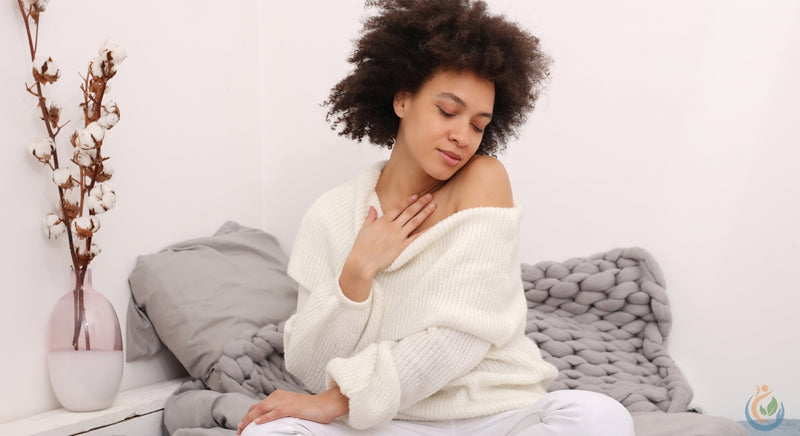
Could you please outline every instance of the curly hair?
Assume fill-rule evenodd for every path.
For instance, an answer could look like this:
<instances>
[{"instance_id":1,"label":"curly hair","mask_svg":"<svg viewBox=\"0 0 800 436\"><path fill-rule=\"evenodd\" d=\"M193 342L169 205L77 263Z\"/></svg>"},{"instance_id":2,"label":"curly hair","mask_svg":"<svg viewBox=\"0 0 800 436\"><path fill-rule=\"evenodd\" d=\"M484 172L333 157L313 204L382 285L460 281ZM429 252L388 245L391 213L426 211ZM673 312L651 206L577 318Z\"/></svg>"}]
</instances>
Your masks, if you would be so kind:
<instances>
[{"instance_id":1,"label":"curly hair","mask_svg":"<svg viewBox=\"0 0 800 436\"><path fill-rule=\"evenodd\" d=\"M327 118L334 130L340 127L339 135L347 136L359 142L365 137L374 144L392 149L399 126L399 119L394 112L392 102L396 93L402 91L416 93L436 72L444 70L469 71L495 84L495 98L492 121L486 128L477 153L491 155L503 150L507 141L526 120L527 113L533 109L545 80L549 75L550 58L539 48L539 40L502 16L489 15L485 1L475 0L368 0L365 5L378 7L380 13L366 20L354 52L347 61L356 66L349 75L333 87L325 105L329 106Z\"/></svg>"}]
</instances>

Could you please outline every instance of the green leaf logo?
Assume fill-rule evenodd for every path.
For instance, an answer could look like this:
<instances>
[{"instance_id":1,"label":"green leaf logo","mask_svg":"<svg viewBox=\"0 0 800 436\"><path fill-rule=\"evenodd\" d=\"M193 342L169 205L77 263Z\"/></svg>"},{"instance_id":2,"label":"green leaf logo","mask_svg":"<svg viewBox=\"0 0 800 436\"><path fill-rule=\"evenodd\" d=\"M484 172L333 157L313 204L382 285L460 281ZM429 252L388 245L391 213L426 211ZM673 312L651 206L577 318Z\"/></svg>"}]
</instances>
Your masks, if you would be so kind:
<instances>
[{"instance_id":1,"label":"green leaf logo","mask_svg":"<svg viewBox=\"0 0 800 436\"><path fill-rule=\"evenodd\" d=\"M778 408L778 404L777 399L773 397L767 407L767 416L771 416L775 414L776 413Z\"/></svg>"}]
</instances>

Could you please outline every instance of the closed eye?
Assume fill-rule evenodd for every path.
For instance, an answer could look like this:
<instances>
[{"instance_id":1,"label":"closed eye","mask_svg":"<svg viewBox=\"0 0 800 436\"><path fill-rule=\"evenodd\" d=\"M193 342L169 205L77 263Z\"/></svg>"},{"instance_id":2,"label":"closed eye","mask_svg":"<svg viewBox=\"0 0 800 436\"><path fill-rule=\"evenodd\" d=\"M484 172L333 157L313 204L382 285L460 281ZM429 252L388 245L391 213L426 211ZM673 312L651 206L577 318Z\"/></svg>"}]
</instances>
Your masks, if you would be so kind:
<instances>
[{"instance_id":1,"label":"closed eye","mask_svg":"<svg viewBox=\"0 0 800 436\"><path fill-rule=\"evenodd\" d=\"M483 133L484 130L475 125L472 125L473 130L477 133Z\"/></svg>"},{"instance_id":2,"label":"closed eye","mask_svg":"<svg viewBox=\"0 0 800 436\"><path fill-rule=\"evenodd\" d=\"M445 110L440 107L438 107L439 110L442 115L447 118L450 118L454 116L454 114L446 112Z\"/></svg>"}]
</instances>

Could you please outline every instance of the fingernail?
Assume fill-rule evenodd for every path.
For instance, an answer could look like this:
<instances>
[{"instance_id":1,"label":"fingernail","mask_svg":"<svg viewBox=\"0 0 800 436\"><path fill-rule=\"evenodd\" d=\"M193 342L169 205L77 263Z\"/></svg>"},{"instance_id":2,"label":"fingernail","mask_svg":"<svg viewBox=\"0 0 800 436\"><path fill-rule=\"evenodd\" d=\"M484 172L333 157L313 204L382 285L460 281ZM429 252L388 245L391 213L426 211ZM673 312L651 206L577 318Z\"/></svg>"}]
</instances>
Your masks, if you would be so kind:
<instances>
[{"instance_id":1,"label":"fingernail","mask_svg":"<svg viewBox=\"0 0 800 436\"><path fill-rule=\"evenodd\" d=\"M412 194L411 199L413 200L411 201L417 200L418 196L417 194Z\"/></svg>"}]
</instances>

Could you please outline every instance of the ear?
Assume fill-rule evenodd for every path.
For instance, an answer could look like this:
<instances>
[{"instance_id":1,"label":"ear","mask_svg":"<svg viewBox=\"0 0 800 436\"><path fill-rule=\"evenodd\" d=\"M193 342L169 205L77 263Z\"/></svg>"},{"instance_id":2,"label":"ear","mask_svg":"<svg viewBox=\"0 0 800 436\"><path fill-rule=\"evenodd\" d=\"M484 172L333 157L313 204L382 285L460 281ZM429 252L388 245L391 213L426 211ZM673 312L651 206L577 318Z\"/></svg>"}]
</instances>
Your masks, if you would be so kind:
<instances>
[{"instance_id":1,"label":"ear","mask_svg":"<svg viewBox=\"0 0 800 436\"><path fill-rule=\"evenodd\" d=\"M397 116L402 119L405 116L408 104L410 103L411 98L411 94L406 91L401 91L396 93L393 100L393 104L394 110Z\"/></svg>"}]
</instances>

